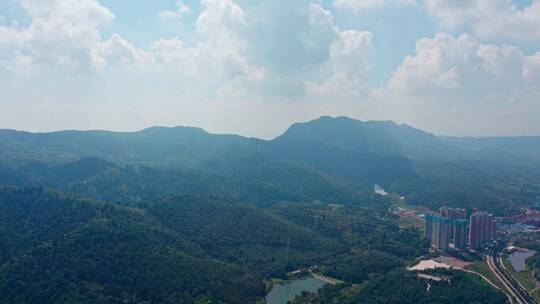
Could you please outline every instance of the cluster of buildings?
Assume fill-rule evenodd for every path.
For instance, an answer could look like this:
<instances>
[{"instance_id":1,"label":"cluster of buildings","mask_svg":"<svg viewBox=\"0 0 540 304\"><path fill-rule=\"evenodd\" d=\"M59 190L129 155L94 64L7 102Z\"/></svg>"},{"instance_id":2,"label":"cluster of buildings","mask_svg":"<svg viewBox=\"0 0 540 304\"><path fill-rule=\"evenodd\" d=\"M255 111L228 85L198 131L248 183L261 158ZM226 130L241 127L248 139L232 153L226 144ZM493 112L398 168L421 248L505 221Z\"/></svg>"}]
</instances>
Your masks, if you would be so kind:
<instances>
[{"instance_id":1,"label":"cluster of buildings","mask_svg":"<svg viewBox=\"0 0 540 304\"><path fill-rule=\"evenodd\" d=\"M530 225L537 227L540 227L540 203L537 204L531 208L522 208L519 213L512 215L509 219L510 222L523 224Z\"/></svg>"},{"instance_id":2,"label":"cluster of buildings","mask_svg":"<svg viewBox=\"0 0 540 304\"><path fill-rule=\"evenodd\" d=\"M430 241L432 247L437 250L443 251L447 251L451 243L455 249L463 250L467 248L475 250L480 250L484 244L496 237L497 224L492 214L479 211L475 209L467 221L467 213L465 209L444 207L440 207L440 215L425 214L424 237Z\"/></svg>"}]
</instances>

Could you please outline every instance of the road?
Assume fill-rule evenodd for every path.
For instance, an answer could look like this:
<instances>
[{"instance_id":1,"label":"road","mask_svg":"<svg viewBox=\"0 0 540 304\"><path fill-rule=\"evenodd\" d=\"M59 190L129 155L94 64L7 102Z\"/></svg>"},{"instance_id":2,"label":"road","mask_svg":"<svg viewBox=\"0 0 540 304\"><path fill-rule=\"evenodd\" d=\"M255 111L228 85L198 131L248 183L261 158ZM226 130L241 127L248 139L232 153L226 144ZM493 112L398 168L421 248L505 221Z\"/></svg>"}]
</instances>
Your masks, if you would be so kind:
<instances>
[{"instance_id":1,"label":"road","mask_svg":"<svg viewBox=\"0 0 540 304\"><path fill-rule=\"evenodd\" d=\"M500 291L506 295L509 301L507 302L511 304L515 303L514 302L514 299L506 290L502 289L489 279L487 277L480 273L475 271L464 269L462 269L462 271L474 274L480 277L494 288Z\"/></svg>"},{"instance_id":2,"label":"road","mask_svg":"<svg viewBox=\"0 0 540 304\"><path fill-rule=\"evenodd\" d=\"M494 246L488 253L487 257L487 261L488 265L491 270L497 277L509 292L512 297L516 303L521 304L539 304L529 294L526 290L512 275L504 266L502 262L502 250L505 246Z\"/></svg>"},{"instance_id":3,"label":"road","mask_svg":"<svg viewBox=\"0 0 540 304\"><path fill-rule=\"evenodd\" d=\"M488 266L492 272L503 285L506 290L510 293L512 300L512 302L520 304L522 304L526 303L519 297L517 292L511 286L504 278L502 274L500 273L495 265L494 260L490 252L487 257L487 262Z\"/></svg>"}]
</instances>

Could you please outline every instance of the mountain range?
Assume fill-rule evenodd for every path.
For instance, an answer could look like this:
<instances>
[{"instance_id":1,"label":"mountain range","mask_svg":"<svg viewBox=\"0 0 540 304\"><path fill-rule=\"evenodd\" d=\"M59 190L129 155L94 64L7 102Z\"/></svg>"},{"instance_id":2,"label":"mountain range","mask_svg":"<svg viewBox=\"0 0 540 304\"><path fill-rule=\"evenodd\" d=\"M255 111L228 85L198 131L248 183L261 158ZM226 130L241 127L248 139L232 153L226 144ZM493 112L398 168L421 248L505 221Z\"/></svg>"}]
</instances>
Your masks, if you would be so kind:
<instances>
[{"instance_id":1,"label":"mountain range","mask_svg":"<svg viewBox=\"0 0 540 304\"><path fill-rule=\"evenodd\" d=\"M57 185L64 179L55 172L65 175L84 172L88 177L101 174L112 165L118 166L117 170L128 170L125 166L147 166L146 174L152 175L151 170L192 172L196 171L233 180L241 185L248 184L277 189L282 193L288 186L289 195L300 197L314 197L303 190L309 185L324 185L325 189L336 189L351 201L355 201L354 189L364 192L375 184L408 197L412 203L423 203L434 207L445 203L466 207L492 205L499 210L533 202L539 198L531 195L538 186L539 177L534 168L540 167L540 137L514 137L468 138L436 136L404 124L399 125L390 121L360 121L345 117L330 117L324 116L312 121L294 124L281 135L270 141L233 135L211 134L199 128L185 127L153 127L136 132L87 131L64 131L48 133L32 133L0 129L0 174L9 177L4 183L13 185L32 184L32 180L53 180ZM320 187L312 187L311 192Z\"/></svg>"},{"instance_id":2,"label":"mountain range","mask_svg":"<svg viewBox=\"0 0 540 304\"><path fill-rule=\"evenodd\" d=\"M152 127L135 132L87 131L64 131L45 133L34 133L4 129L0 131L0 145L3 159L9 158L10 154L18 158L44 161L59 162L93 156L121 163L153 163L162 165L171 164L186 166L197 166L218 155L226 155L241 150L269 152L287 144L304 145L311 148L314 143L320 149L324 147L352 153L402 157L413 159L447 159L489 154L505 154L509 157L527 157L538 160L540 149L540 136L518 137L487 137L483 138L436 136L405 124L397 124L391 121L362 121L344 117L332 117L324 116L312 121L294 124L281 135L272 140L263 140L233 135L211 134L199 128L187 127Z\"/></svg>"}]
</instances>

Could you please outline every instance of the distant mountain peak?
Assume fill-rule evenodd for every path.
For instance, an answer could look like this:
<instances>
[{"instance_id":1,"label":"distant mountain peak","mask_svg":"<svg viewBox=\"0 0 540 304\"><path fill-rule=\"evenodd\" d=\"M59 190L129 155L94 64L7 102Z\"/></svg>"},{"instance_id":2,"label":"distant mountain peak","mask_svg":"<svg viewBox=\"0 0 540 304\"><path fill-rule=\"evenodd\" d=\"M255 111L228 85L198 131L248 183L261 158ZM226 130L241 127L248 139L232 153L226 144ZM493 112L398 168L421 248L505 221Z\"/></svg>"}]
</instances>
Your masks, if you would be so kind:
<instances>
[{"instance_id":1,"label":"distant mountain peak","mask_svg":"<svg viewBox=\"0 0 540 304\"><path fill-rule=\"evenodd\" d=\"M433 135L405 124L398 124L391 120L383 121L364 121L344 116L333 117L329 116L322 116L318 118L307 122L293 124L279 139L291 139L318 143L332 146L336 146L344 150L363 153L374 153L412 157L422 156L429 152L436 150L442 149L437 138Z\"/></svg>"}]
</instances>

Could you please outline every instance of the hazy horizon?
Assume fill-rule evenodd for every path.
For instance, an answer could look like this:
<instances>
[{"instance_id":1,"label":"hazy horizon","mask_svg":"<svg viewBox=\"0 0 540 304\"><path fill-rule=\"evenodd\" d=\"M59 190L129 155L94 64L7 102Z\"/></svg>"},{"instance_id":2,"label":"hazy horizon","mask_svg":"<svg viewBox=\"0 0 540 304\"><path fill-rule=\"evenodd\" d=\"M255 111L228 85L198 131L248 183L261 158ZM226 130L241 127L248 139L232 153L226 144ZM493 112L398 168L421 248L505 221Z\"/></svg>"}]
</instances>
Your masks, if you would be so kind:
<instances>
[{"instance_id":1,"label":"hazy horizon","mask_svg":"<svg viewBox=\"0 0 540 304\"><path fill-rule=\"evenodd\" d=\"M294 122L311 120L323 115L346 116L364 120L391 120L434 133L455 136L509 136L540 135L540 0L479 0L456 3L439 0L302 0L293 2L232 0L165 0L131 3L108 0L22 0L0 2L0 128L36 131L79 129L136 130L155 125L183 125L196 126L215 133L230 133L265 138L277 136Z\"/></svg>"},{"instance_id":2,"label":"hazy horizon","mask_svg":"<svg viewBox=\"0 0 540 304\"><path fill-rule=\"evenodd\" d=\"M201 129L208 133L216 135L236 135L249 138L253 138L265 140L272 140L280 136L284 133L295 123L305 123L324 117L329 117L333 118L344 117L365 122L375 122L373 121L381 122L382 120L363 120L345 116L333 116L323 115L310 120L298 121L292 123L280 132L276 134L267 137L259 136L255 136L247 134L214 131L206 129L202 127L194 125L152 125L137 129L128 129L124 130L120 129L102 129L98 128L94 129L69 129L47 130L28 130L8 128L0 128L0 130L11 130L21 132L27 132L35 134L50 133L69 131L79 131L84 132L99 131L119 133L136 133L147 129L154 128L188 128ZM536 135L479 135L475 136L463 135L439 134L431 132L428 130L420 129L412 125L405 123L399 123L392 120L384 120L386 122L391 122L400 125L407 125L414 128L436 136L446 137L479 138L511 137L540 137L540 134Z\"/></svg>"}]
</instances>

